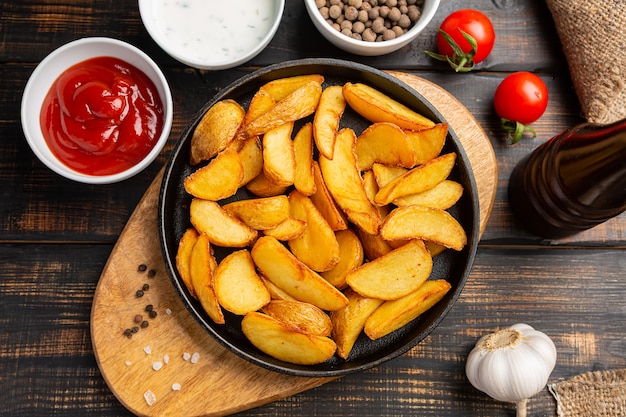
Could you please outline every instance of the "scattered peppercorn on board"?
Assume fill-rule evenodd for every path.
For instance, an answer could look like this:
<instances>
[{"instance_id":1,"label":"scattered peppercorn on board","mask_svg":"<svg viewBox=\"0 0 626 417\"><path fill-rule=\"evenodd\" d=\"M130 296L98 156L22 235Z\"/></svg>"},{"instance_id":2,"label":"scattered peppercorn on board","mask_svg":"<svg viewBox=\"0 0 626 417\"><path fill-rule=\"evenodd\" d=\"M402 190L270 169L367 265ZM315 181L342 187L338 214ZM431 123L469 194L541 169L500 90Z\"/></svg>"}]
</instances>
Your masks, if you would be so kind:
<instances>
[{"instance_id":1,"label":"scattered peppercorn on board","mask_svg":"<svg viewBox=\"0 0 626 417\"><path fill-rule=\"evenodd\" d=\"M165 270L158 235L157 207L163 171L160 172L146 192L119 238L104 269L94 295L91 316L91 336L95 356L101 372L110 389L129 411L142 416L224 416L265 404L321 385L337 378L307 378L279 374L247 362L216 342L194 319L181 302ZM482 235L492 209L497 185L497 164L489 139L469 111L456 99L440 87L424 79L401 72L389 73L412 87L432 103L444 117L460 139L471 163L477 184L480 203L480 230Z\"/></svg>"}]
</instances>

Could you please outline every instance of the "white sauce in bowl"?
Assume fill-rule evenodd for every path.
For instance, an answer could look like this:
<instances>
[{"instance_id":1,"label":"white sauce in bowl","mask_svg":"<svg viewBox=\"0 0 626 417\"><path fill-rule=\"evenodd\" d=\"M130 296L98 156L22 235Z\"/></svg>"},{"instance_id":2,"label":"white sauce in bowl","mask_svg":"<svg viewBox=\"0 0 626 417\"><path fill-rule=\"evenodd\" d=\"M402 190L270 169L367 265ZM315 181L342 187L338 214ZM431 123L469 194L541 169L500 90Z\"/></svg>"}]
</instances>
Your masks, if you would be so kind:
<instances>
[{"instance_id":1,"label":"white sauce in bowl","mask_svg":"<svg viewBox=\"0 0 626 417\"><path fill-rule=\"evenodd\" d=\"M210 0L153 0L153 14L163 43L167 45L168 49L191 61L213 63L229 61L248 54L258 46L270 31L275 19L277 2L273 0L231 0L226 2Z\"/></svg>"}]
</instances>

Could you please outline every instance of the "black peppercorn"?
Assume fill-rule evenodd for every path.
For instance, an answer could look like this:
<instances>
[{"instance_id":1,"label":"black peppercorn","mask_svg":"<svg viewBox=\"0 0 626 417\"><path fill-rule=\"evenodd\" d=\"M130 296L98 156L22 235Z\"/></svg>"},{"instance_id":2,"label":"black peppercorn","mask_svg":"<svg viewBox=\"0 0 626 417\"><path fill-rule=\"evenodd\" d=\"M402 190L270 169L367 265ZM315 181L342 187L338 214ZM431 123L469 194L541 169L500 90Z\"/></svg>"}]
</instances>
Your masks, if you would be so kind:
<instances>
[{"instance_id":1,"label":"black peppercorn","mask_svg":"<svg viewBox=\"0 0 626 417\"><path fill-rule=\"evenodd\" d=\"M145 292L141 290L137 290L136 292L136 296L139 297L143 297L144 293Z\"/></svg>"},{"instance_id":2,"label":"black peppercorn","mask_svg":"<svg viewBox=\"0 0 626 417\"><path fill-rule=\"evenodd\" d=\"M138 271L141 272L145 272L147 270L147 266L144 264L140 264L138 267Z\"/></svg>"},{"instance_id":3,"label":"black peppercorn","mask_svg":"<svg viewBox=\"0 0 626 417\"><path fill-rule=\"evenodd\" d=\"M148 327L149 323L149 322L144 320L144 322L143 320L140 325L143 329L144 328Z\"/></svg>"},{"instance_id":4,"label":"black peppercorn","mask_svg":"<svg viewBox=\"0 0 626 417\"><path fill-rule=\"evenodd\" d=\"M156 275L156 271L152 269L148 271L148 277L152 278Z\"/></svg>"},{"instance_id":5,"label":"black peppercorn","mask_svg":"<svg viewBox=\"0 0 626 417\"><path fill-rule=\"evenodd\" d=\"M155 318L157 316L157 312L155 310L151 310L149 313L149 317L151 318Z\"/></svg>"},{"instance_id":6,"label":"black peppercorn","mask_svg":"<svg viewBox=\"0 0 626 417\"><path fill-rule=\"evenodd\" d=\"M148 304L147 306L146 304L145 311L148 312L149 312L153 310L153 306L152 304Z\"/></svg>"},{"instance_id":7,"label":"black peppercorn","mask_svg":"<svg viewBox=\"0 0 626 417\"><path fill-rule=\"evenodd\" d=\"M143 291L146 291L150 288L149 283L148 285L147 283L143 285L142 288Z\"/></svg>"}]
</instances>

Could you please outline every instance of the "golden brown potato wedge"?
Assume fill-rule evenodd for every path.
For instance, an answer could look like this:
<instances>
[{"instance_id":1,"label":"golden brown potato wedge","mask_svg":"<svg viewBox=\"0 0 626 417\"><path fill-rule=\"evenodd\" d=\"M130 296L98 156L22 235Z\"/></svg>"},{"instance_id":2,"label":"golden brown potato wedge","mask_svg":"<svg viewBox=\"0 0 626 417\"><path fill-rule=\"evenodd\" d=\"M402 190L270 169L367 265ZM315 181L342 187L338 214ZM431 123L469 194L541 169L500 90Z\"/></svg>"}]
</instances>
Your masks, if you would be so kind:
<instances>
[{"instance_id":1,"label":"golden brown potato wedge","mask_svg":"<svg viewBox=\"0 0 626 417\"><path fill-rule=\"evenodd\" d=\"M365 257L370 261L378 258L390 252L394 249L390 244L379 235L372 235L368 233L357 227L356 226L355 230L360 240L364 250Z\"/></svg>"},{"instance_id":2,"label":"golden brown potato wedge","mask_svg":"<svg viewBox=\"0 0 626 417\"><path fill-rule=\"evenodd\" d=\"M451 285L446 281L441 279L439 280L429 280L425 282L415 291L397 300L391 301L387 301L372 313L366 321L364 331L369 338L373 340L383 337L404 326L432 307L441 300L450 289Z\"/></svg>"},{"instance_id":3,"label":"golden brown potato wedge","mask_svg":"<svg viewBox=\"0 0 626 417\"><path fill-rule=\"evenodd\" d=\"M287 186L278 185L274 183L267 178L262 170L257 176L246 184L246 189L255 195L259 197L267 197L276 196L282 194L287 190Z\"/></svg>"},{"instance_id":4,"label":"golden brown potato wedge","mask_svg":"<svg viewBox=\"0 0 626 417\"><path fill-rule=\"evenodd\" d=\"M199 233L207 233L212 244L225 247L244 247L249 245L258 237L258 232L251 228L241 221L229 215L216 202L194 198L190 205L190 220L193 226L197 229Z\"/></svg>"},{"instance_id":5,"label":"golden brown potato wedge","mask_svg":"<svg viewBox=\"0 0 626 417\"><path fill-rule=\"evenodd\" d=\"M190 164L195 165L201 162L212 158L232 143L245 114L245 110L235 101L230 99L226 99L217 102L208 109L193 132L190 148Z\"/></svg>"},{"instance_id":6,"label":"golden brown potato wedge","mask_svg":"<svg viewBox=\"0 0 626 417\"><path fill-rule=\"evenodd\" d=\"M432 188L448 177L454 166L456 159L456 153L448 153L434 159L423 165L416 167L382 187L380 189L375 198L376 204L382 205L391 203L397 198L426 191Z\"/></svg>"},{"instance_id":7,"label":"golden brown potato wedge","mask_svg":"<svg viewBox=\"0 0 626 417\"><path fill-rule=\"evenodd\" d=\"M416 158L415 163L419 165L423 164L437 157L441 152L446 140L448 129L448 123L439 123L430 128L422 130L405 130L406 135L414 150Z\"/></svg>"},{"instance_id":8,"label":"golden brown potato wedge","mask_svg":"<svg viewBox=\"0 0 626 417\"><path fill-rule=\"evenodd\" d=\"M303 233L299 236L287 242L291 251L298 259L310 268L318 272L327 271L333 268L339 261L340 248L335 234L319 211L307 196L305 196L296 190L289 194L290 214L292 218L301 220L306 223L306 227Z\"/></svg>"},{"instance_id":9,"label":"golden brown potato wedge","mask_svg":"<svg viewBox=\"0 0 626 417\"><path fill-rule=\"evenodd\" d=\"M272 282L261 275L259 275L263 281L267 288L270 293L272 300L283 300L298 301L277 286Z\"/></svg>"},{"instance_id":10,"label":"golden brown potato wedge","mask_svg":"<svg viewBox=\"0 0 626 417\"><path fill-rule=\"evenodd\" d=\"M393 300L404 296L413 291L430 276L432 269L432 259L423 242L418 240L414 240L374 260L364 264L347 275L346 281L353 290L366 297L388 300Z\"/></svg>"},{"instance_id":11,"label":"golden brown potato wedge","mask_svg":"<svg viewBox=\"0 0 626 417\"><path fill-rule=\"evenodd\" d=\"M184 187L187 192L195 197L207 200L216 201L229 197L235 194L239 187L244 177L244 169L238 153L231 149L225 149L216 156L205 166L198 169L184 179Z\"/></svg>"},{"instance_id":12,"label":"golden brown potato wedge","mask_svg":"<svg viewBox=\"0 0 626 417\"><path fill-rule=\"evenodd\" d=\"M268 179L276 185L287 187L293 184L295 176L295 157L293 143L291 136L293 126L293 122L289 122L270 130L263 135L262 143L263 149L263 171Z\"/></svg>"},{"instance_id":13,"label":"golden brown potato wedge","mask_svg":"<svg viewBox=\"0 0 626 417\"><path fill-rule=\"evenodd\" d=\"M294 185L297 190L304 195L310 196L316 192L316 186L313 171L313 132L311 123L305 123L296 134L294 138L293 143L295 158L295 168Z\"/></svg>"},{"instance_id":14,"label":"golden brown potato wedge","mask_svg":"<svg viewBox=\"0 0 626 417\"><path fill-rule=\"evenodd\" d=\"M431 241L460 252L467 243L467 238L466 233L461 224L451 215L447 212L443 210L415 205L411 206L399 207L393 210L387 217L381 226L380 233L381 237L386 240L400 240L419 239Z\"/></svg>"},{"instance_id":15,"label":"golden brown potato wedge","mask_svg":"<svg viewBox=\"0 0 626 417\"><path fill-rule=\"evenodd\" d=\"M190 270L190 260L193 247L198 237L198 233L194 227L189 227L183 234L178 245L175 261L177 270L180 276L188 290L193 297L197 297L191 281Z\"/></svg>"},{"instance_id":16,"label":"golden brown potato wedge","mask_svg":"<svg viewBox=\"0 0 626 417\"><path fill-rule=\"evenodd\" d=\"M273 237L263 236L256 241L251 252L254 262L265 278L271 281L288 294L300 301L311 303L323 310L331 311L341 308L347 304L346 297L317 273L309 268L295 257L289 250Z\"/></svg>"},{"instance_id":17,"label":"golden brown potato wedge","mask_svg":"<svg viewBox=\"0 0 626 417\"><path fill-rule=\"evenodd\" d=\"M278 320L303 333L311 334L321 336L330 336L332 327L331 319L325 312L311 304L299 301L281 300L273 300L261 308L262 312Z\"/></svg>"},{"instance_id":18,"label":"golden brown potato wedge","mask_svg":"<svg viewBox=\"0 0 626 417\"><path fill-rule=\"evenodd\" d=\"M357 139L355 150L358 168L362 171L369 170L375 162L391 166L399 166L410 168L415 167L415 153L404 131L395 124L387 122L379 122L371 125L360 134Z\"/></svg>"},{"instance_id":19,"label":"golden brown potato wedge","mask_svg":"<svg viewBox=\"0 0 626 417\"><path fill-rule=\"evenodd\" d=\"M300 332L268 315L257 312L252 312L245 315L241 323L242 331L249 341L260 350L270 356L282 361L302 365L311 365L324 362L332 357L336 350L336 345L330 338Z\"/></svg>"},{"instance_id":20,"label":"golden brown potato wedge","mask_svg":"<svg viewBox=\"0 0 626 417\"><path fill-rule=\"evenodd\" d=\"M379 122L390 122L395 124L404 129L420 130L434 126L434 122L395 100L371 86L361 83L351 83L349 82L343 85L343 93L348 105L363 117L374 123Z\"/></svg>"},{"instance_id":21,"label":"golden brown potato wedge","mask_svg":"<svg viewBox=\"0 0 626 417\"><path fill-rule=\"evenodd\" d=\"M316 186L316 192L309 197L327 221L332 229L336 231L346 229L348 226L348 221L343 212L338 208L325 183L318 163L317 161L313 161L313 173Z\"/></svg>"},{"instance_id":22,"label":"golden brown potato wedge","mask_svg":"<svg viewBox=\"0 0 626 417\"><path fill-rule=\"evenodd\" d=\"M332 337L337 345L337 355L343 359L347 359L356 341L363 330L365 323L368 318L384 301L379 299L364 297L350 289L346 289L345 294L349 301L348 305L342 309L331 312L330 317L332 325Z\"/></svg>"},{"instance_id":23,"label":"golden brown potato wedge","mask_svg":"<svg viewBox=\"0 0 626 417\"><path fill-rule=\"evenodd\" d=\"M392 202L398 206L419 205L446 210L454 205L461 197L463 193L463 186L456 181L448 180L444 180L431 189L420 193L397 198Z\"/></svg>"},{"instance_id":24,"label":"golden brown potato wedge","mask_svg":"<svg viewBox=\"0 0 626 417\"><path fill-rule=\"evenodd\" d=\"M364 253L362 244L356 234L350 229L335 232L339 248L339 261L332 269L320 273L322 277L334 286L342 290L347 286L346 279L347 274L364 262Z\"/></svg>"},{"instance_id":25,"label":"golden brown potato wedge","mask_svg":"<svg viewBox=\"0 0 626 417\"><path fill-rule=\"evenodd\" d=\"M259 175L263 168L263 155L259 139L255 136L248 139L242 142L241 147L238 152L244 174L240 186L244 186Z\"/></svg>"},{"instance_id":26,"label":"golden brown potato wedge","mask_svg":"<svg viewBox=\"0 0 626 417\"><path fill-rule=\"evenodd\" d=\"M299 88L312 81L321 85L324 81L324 77L320 74L306 74L297 76L281 78L270 81L263 85L259 90L269 95L277 102L285 98Z\"/></svg>"},{"instance_id":27,"label":"golden brown potato wedge","mask_svg":"<svg viewBox=\"0 0 626 417\"><path fill-rule=\"evenodd\" d=\"M264 230L263 233L268 236L271 236L281 241L288 241L296 238L302 235L306 229L307 225L305 221L289 217L275 227L270 229Z\"/></svg>"},{"instance_id":28,"label":"golden brown potato wedge","mask_svg":"<svg viewBox=\"0 0 626 417\"><path fill-rule=\"evenodd\" d=\"M190 263L190 274L195 293L203 308L212 320L217 324L225 324L225 319L214 290L213 275L217 265L212 253L212 249L207 234L199 235L193 248Z\"/></svg>"},{"instance_id":29,"label":"golden brown potato wedge","mask_svg":"<svg viewBox=\"0 0 626 417\"><path fill-rule=\"evenodd\" d=\"M341 86L330 86L323 90L316 113L315 114L313 124L313 135L318 151L328 159L333 159L335 138L338 130L340 120L345 110L346 103Z\"/></svg>"},{"instance_id":30,"label":"golden brown potato wedge","mask_svg":"<svg viewBox=\"0 0 626 417\"><path fill-rule=\"evenodd\" d=\"M235 314L242 315L259 309L270 302L270 293L261 278L257 275L255 265L249 252L246 248L229 254L219 263L214 273L214 287L218 302L225 309Z\"/></svg>"},{"instance_id":31,"label":"golden brown potato wedge","mask_svg":"<svg viewBox=\"0 0 626 417\"><path fill-rule=\"evenodd\" d=\"M319 159L319 164L324 182L337 205L343 209L348 219L370 234L378 234L378 229L381 221L379 212L366 195L362 179L358 170L354 151L356 136L352 130L347 128L341 130L336 137L334 155L333 159L329 159L320 154Z\"/></svg>"},{"instance_id":32,"label":"golden brown potato wedge","mask_svg":"<svg viewBox=\"0 0 626 417\"><path fill-rule=\"evenodd\" d=\"M286 123L290 123L315 113L322 91L322 85L316 81L309 81L278 102L269 110L250 122L245 128L245 133L249 136L261 135L273 129Z\"/></svg>"},{"instance_id":33,"label":"golden brown potato wedge","mask_svg":"<svg viewBox=\"0 0 626 417\"><path fill-rule=\"evenodd\" d=\"M402 167L396 166L389 166L377 163L374 163L372 169L372 170L377 186L378 184L379 189L385 186L397 178L407 173L408 169Z\"/></svg>"},{"instance_id":34,"label":"golden brown potato wedge","mask_svg":"<svg viewBox=\"0 0 626 417\"><path fill-rule=\"evenodd\" d=\"M273 228L280 224L290 216L290 206L289 199L284 195L277 196L247 199L236 201L223 205L222 209L232 216L242 221L251 228L258 230L265 230Z\"/></svg>"}]
</instances>

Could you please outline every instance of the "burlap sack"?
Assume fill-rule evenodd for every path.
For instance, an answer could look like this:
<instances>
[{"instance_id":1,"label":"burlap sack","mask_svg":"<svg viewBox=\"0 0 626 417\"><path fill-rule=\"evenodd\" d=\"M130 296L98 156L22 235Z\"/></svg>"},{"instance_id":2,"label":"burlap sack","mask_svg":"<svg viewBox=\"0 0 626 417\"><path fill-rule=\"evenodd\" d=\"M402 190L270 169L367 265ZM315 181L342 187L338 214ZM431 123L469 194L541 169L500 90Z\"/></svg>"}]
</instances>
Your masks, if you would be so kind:
<instances>
[{"instance_id":1,"label":"burlap sack","mask_svg":"<svg viewBox=\"0 0 626 417\"><path fill-rule=\"evenodd\" d=\"M626 369L611 370L590 372L578 375L570 379L549 384L548 388L557 401L557 416L562 417L626 417Z\"/></svg>"},{"instance_id":2,"label":"burlap sack","mask_svg":"<svg viewBox=\"0 0 626 417\"><path fill-rule=\"evenodd\" d=\"M546 0L553 17L568 63L572 78L584 115L588 121L598 123L608 123L626 118L626 2L622 0Z\"/></svg>"}]
</instances>

